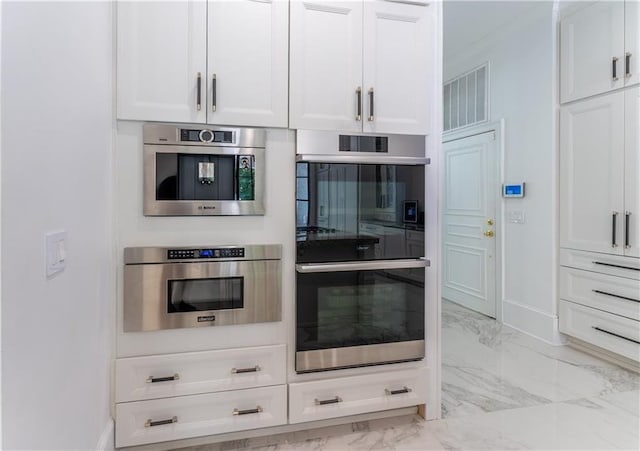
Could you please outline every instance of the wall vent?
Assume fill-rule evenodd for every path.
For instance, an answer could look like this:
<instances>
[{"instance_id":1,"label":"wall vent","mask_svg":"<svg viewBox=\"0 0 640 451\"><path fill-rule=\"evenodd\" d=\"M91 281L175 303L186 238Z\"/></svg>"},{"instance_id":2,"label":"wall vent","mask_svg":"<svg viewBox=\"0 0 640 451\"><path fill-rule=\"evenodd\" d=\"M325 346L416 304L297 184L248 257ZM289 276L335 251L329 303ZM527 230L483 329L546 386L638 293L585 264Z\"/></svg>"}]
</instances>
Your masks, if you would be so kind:
<instances>
[{"instance_id":1,"label":"wall vent","mask_svg":"<svg viewBox=\"0 0 640 451\"><path fill-rule=\"evenodd\" d=\"M443 99L444 103L444 132L455 130L488 121L488 81L489 77L488 68L488 63L485 64L447 82L444 85Z\"/></svg>"}]
</instances>

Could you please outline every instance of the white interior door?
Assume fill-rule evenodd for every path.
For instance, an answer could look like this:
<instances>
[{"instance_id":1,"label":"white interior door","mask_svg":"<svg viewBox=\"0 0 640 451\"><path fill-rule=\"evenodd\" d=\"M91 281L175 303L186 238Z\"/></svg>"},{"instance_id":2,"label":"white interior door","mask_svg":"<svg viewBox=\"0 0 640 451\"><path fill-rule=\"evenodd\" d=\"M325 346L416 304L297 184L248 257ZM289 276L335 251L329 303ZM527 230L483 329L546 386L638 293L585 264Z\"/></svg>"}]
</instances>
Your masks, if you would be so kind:
<instances>
[{"instance_id":1,"label":"white interior door","mask_svg":"<svg viewBox=\"0 0 640 451\"><path fill-rule=\"evenodd\" d=\"M443 221L443 297L471 309L495 318L496 314L496 239L495 235L497 175L497 148L494 131L448 142L443 145L445 163Z\"/></svg>"}]
</instances>

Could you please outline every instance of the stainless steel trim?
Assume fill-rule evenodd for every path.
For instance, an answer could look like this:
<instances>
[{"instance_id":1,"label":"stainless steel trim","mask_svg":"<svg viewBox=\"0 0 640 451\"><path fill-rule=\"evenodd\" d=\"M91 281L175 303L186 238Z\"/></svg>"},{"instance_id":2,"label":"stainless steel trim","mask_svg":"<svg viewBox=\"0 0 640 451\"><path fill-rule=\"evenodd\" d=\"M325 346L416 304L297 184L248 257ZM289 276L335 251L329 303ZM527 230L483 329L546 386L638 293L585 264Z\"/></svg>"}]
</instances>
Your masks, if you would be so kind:
<instances>
[{"instance_id":1,"label":"stainless steel trim","mask_svg":"<svg viewBox=\"0 0 640 451\"><path fill-rule=\"evenodd\" d=\"M138 264L161 263L177 263L200 262L219 262L245 260L280 260L282 257L282 246L279 244L269 244L267 245L213 245L174 247L129 247L124 249L124 261L125 265ZM172 250L211 249L224 249L243 248L245 255L243 258L237 257L221 259L221 258L202 259L168 260L168 251Z\"/></svg>"},{"instance_id":2,"label":"stainless steel trim","mask_svg":"<svg viewBox=\"0 0 640 451\"><path fill-rule=\"evenodd\" d=\"M388 152L374 154L373 157L408 157L423 158L427 155L426 148L426 141L424 135L399 135L393 134L350 132L342 133L334 131L306 130L298 130L296 134L296 153L302 155L320 155L347 156L355 154L363 154L363 152L350 152L340 151L340 135L355 136L382 137L388 138Z\"/></svg>"},{"instance_id":3,"label":"stainless steel trim","mask_svg":"<svg viewBox=\"0 0 640 451\"><path fill-rule=\"evenodd\" d=\"M373 87L371 88L370 88L368 92L369 96L369 112L368 121L374 121L374 91Z\"/></svg>"},{"instance_id":4,"label":"stainless steel trim","mask_svg":"<svg viewBox=\"0 0 640 451\"><path fill-rule=\"evenodd\" d=\"M379 165L383 164L394 165L425 165L430 163L430 159L419 157L410 157L390 156L371 153L362 153L358 155L354 155L354 153L348 153L345 155L330 155L310 154L296 155L296 161L327 163L343 163L366 164L375 164Z\"/></svg>"},{"instance_id":5,"label":"stainless steel trim","mask_svg":"<svg viewBox=\"0 0 640 451\"><path fill-rule=\"evenodd\" d=\"M215 112L217 108L217 75L213 73L212 78L212 112Z\"/></svg>"},{"instance_id":6,"label":"stainless steel trim","mask_svg":"<svg viewBox=\"0 0 640 451\"><path fill-rule=\"evenodd\" d=\"M425 355L425 340L420 340L368 345L296 352L296 372L300 373L325 370L360 366L384 363L393 363L397 362L423 359Z\"/></svg>"},{"instance_id":7,"label":"stainless steel trim","mask_svg":"<svg viewBox=\"0 0 640 451\"><path fill-rule=\"evenodd\" d=\"M143 126L143 144L194 146L221 147L232 147L265 148L266 138L266 133L264 129L250 128L229 127L200 124L177 124L145 123ZM227 131L233 133L233 143L217 143L187 142L180 141L180 129L200 130L205 129L213 131ZM207 152L211 153L211 149Z\"/></svg>"},{"instance_id":8,"label":"stainless steel trim","mask_svg":"<svg viewBox=\"0 0 640 451\"><path fill-rule=\"evenodd\" d=\"M281 265L280 260L256 260L225 261L181 262L153 264L129 264L124 266L124 288L123 327L124 332L134 332L193 327L213 327L221 325L229 325L280 321L282 312ZM168 313L169 280L205 279L223 277L244 277L244 306L240 309L229 309L172 313ZM211 317L211 321L198 320L204 317Z\"/></svg>"},{"instance_id":9,"label":"stainless steel trim","mask_svg":"<svg viewBox=\"0 0 640 451\"><path fill-rule=\"evenodd\" d=\"M356 107L357 112L356 117L356 121L361 121L362 111L362 90L360 86L356 88L356 95L357 109Z\"/></svg>"},{"instance_id":10,"label":"stainless steel trim","mask_svg":"<svg viewBox=\"0 0 640 451\"><path fill-rule=\"evenodd\" d=\"M423 268L428 266L428 260L420 259L403 259L401 260L387 260L375 261L355 262L333 263L307 264L296 264L296 271L300 273L320 273L346 271L395 269L416 268Z\"/></svg>"},{"instance_id":11,"label":"stainless steel trim","mask_svg":"<svg viewBox=\"0 0 640 451\"><path fill-rule=\"evenodd\" d=\"M243 368L232 368L231 373L234 374L252 373L261 371L263 369L258 365L253 366L255 367Z\"/></svg>"},{"instance_id":12,"label":"stainless steel trim","mask_svg":"<svg viewBox=\"0 0 640 451\"><path fill-rule=\"evenodd\" d=\"M170 146L145 144L143 148L144 168L144 190L143 211L145 216L185 216L240 215L264 215L265 159L265 149L261 148L207 146L200 142L200 146L194 146L174 145ZM255 200L232 200L214 201L180 200L170 201L156 200L156 157L157 153L177 153L229 155L253 155L255 160L255 186L254 190ZM209 130L215 131L216 127Z\"/></svg>"},{"instance_id":13,"label":"stainless steel trim","mask_svg":"<svg viewBox=\"0 0 640 451\"><path fill-rule=\"evenodd\" d=\"M201 93L202 95L201 87L202 79L201 74L199 71L197 74L197 111L201 111Z\"/></svg>"}]
</instances>

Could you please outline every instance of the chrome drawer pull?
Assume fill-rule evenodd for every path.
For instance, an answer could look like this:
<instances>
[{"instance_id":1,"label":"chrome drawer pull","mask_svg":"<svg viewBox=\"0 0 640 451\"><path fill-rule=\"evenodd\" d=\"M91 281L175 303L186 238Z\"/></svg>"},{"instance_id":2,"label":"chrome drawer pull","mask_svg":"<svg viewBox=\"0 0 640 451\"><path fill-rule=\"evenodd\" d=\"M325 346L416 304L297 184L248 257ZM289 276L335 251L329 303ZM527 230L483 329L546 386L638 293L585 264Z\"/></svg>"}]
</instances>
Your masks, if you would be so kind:
<instances>
[{"instance_id":1,"label":"chrome drawer pull","mask_svg":"<svg viewBox=\"0 0 640 451\"><path fill-rule=\"evenodd\" d=\"M178 421L178 416L174 416L170 419L154 421L150 419L146 420L145 427L152 427L170 424L177 423Z\"/></svg>"},{"instance_id":2,"label":"chrome drawer pull","mask_svg":"<svg viewBox=\"0 0 640 451\"><path fill-rule=\"evenodd\" d=\"M157 377L150 376L146 379L146 383L155 383L162 382L175 381L180 379L180 377L178 373L177 373L172 376L160 377L155 378Z\"/></svg>"},{"instance_id":3,"label":"chrome drawer pull","mask_svg":"<svg viewBox=\"0 0 640 451\"><path fill-rule=\"evenodd\" d=\"M401 389L397 390L393 390L385 389L386 396L387 395L395 395L409 393L412 391L411 389L405 386Z\"/></svg>"},{"instance_id":4,"label":"chrome drawer pull","mask_svg":"<svg viewBox=\"0 0 640 451\"><path fill-rule=\"evenodd\" d=\"M236 374L247 373L258 372L262 370L262 369L259 365L255 365L257 366L246 368L232 368L231 373Z\"/></svg>"},{"instance_id":5,"label":"chrome drawer pull","mask_svg":"<svg viewBox=\"0 0 640 451\"><path fill-rule=\"evenodd\" d=\"M640 303L640 300L620 295L610 293L593 289L595 290L591 290L595 293L600 294L612 297L626 300L634 302Z\"/></svg>"},{"instance_id":6,"label":"chrome drawer pull","mask_svg":"<svg viewBox=\"0 0 640 451\"><path fill-rule=\"evenodd\" d=\"M593 264L611 267L630 270L640 271L640 268L637 268L619 265L595 261L592 261Z\"/></svg>"},{"instance_id":7,"label":"chrome drawer pull","mask_svg":"<svg viewBox=\"0 0 640 451\"><path fill-rule=\"evenodd\" d=\"M255 414L263 412L263 408L262 407L258 405L256 408L243 410L235 409L233 411L233 415L236 416L242 415Z\"/></svg>"},{"instance_id":8,"label":"chrome drawer pull","mask_svg":"<svg viewBox=\"0 0 640 451\"><path fill-rule=\"evenodd\" d=\"M640 344L640 341L626 337L622 335L605 330L595 326L592 326L592 328L600 332L604 333L635 343Z\"/></svg>"},{"instance_id":9,"label":"chrome drawer pull","mask_svg":"<svg viewBox=\"0 0 640 451\"><path fill-rule=\"evenodd\" d=\"M320 400L316 398L314 401L315 405L323 405L334 404L339 403L343 401L341 397L337 396L334 396L336 397L330 399L324 400Z\"/></svg>"}]
</instances>

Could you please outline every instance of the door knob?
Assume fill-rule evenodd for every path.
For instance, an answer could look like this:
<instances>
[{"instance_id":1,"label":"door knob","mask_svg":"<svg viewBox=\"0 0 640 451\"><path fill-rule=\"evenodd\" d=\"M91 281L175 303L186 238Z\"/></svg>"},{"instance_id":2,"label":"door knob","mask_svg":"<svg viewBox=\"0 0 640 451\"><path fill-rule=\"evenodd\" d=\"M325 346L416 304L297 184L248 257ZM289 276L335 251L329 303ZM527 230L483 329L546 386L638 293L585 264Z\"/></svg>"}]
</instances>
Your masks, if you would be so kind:
<instances>
[{"instance_id":1,"label":"door knob","mask_svg":"<svg viewBox=\"0 0 640 451\"><path fill-rule=\"evenodd\" d=\"M488 237L492 237L494 236L494 232L492 230L488 230L484 232L484 236Z\"/></svg>"},{"instance_id":2,"label":"door knob","mask_svg":"<svg viewBox=\"0 0 640 451\"><path fill-rule=\"evenodd\" d=\"M494 221L492 219L488 219L490 220L487 220L487 224L490 226L494 224Z\"/></svg>"}]
</instances>

